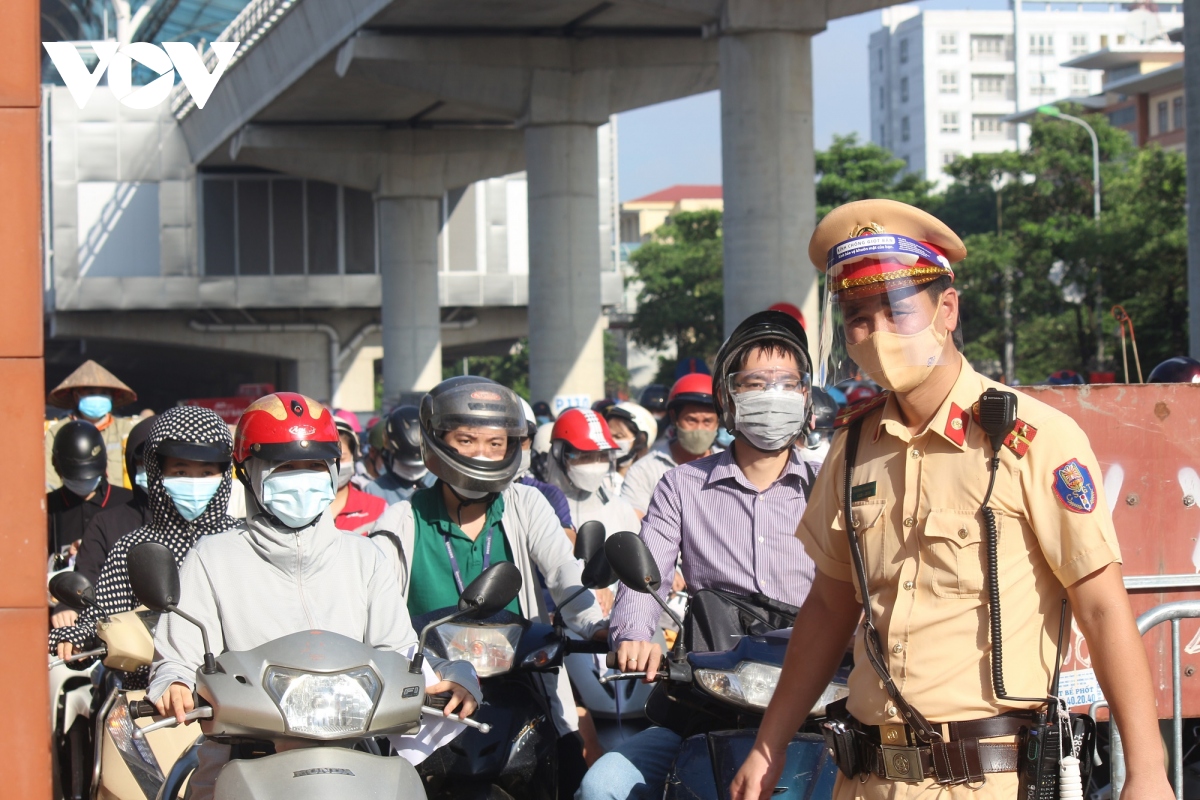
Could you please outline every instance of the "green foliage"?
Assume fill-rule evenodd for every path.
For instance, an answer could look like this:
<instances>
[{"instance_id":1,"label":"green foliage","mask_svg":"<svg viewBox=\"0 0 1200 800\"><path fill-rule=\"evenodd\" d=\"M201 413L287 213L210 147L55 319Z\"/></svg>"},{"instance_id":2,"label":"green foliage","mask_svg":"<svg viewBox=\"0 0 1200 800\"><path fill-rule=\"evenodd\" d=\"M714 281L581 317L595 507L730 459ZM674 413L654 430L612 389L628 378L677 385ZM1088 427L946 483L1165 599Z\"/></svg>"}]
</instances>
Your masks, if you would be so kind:
<instances>
[{"instance_id":1,"label":"green foliage","mask_svg":"<svg viewBox=\"0 0 1200 800\"><path fill-rule=\"evenodd\" d=\"M652 240L644 244L630 256L630 263L641 286L638 296L638 307L630 326L631 337L642 346L659 349L675 344L679 358L694 356L707 357L714 355L723 339L723 306L721 212L709 211L679 213L656 231Z\"/></svg>"},{"instance_id":2,"label":"green foliage","mask_svg":"<svg viewBox=\"0 0 1200 800\"><path fill-rule=\"evenodd\" d=\"M926 208L931 204L930 193L934 185L914 173L903 173L905 166L903 160L894 157L891 152L873 143L859 144L855 133L845 136L835 136L829 149L816 153L816 170L818 177L816 192L818 220L834 208L852 201L875 198L887 198Z\"/></svg>"},{"instance_id":3,"label":"green foliage","mask_svg":"<svg viewBox=\"0 0 1200 800\"><path fill-rule=\"evenodd\" d=\"M603 335L605 386L606 397L617 397L619 393L628 390L630 374L623 361L620 349L613 334L606 330Z\"/></svg>"},{"instance_id":4,"label":"green foliage","mask_svg":"<svg viewBox=\"0 0 1200 800\"><path fill-rule=\"evenodd\" d=\"M512 346L508 354L497 356L478 356L469 358L467 364L469 373L489 378L510 388L523 398L531 402L529 383L529 359L528 338L522 338ZM461 366L443 367L443 379L462 374Z\"/></svg>"}]
</instances>

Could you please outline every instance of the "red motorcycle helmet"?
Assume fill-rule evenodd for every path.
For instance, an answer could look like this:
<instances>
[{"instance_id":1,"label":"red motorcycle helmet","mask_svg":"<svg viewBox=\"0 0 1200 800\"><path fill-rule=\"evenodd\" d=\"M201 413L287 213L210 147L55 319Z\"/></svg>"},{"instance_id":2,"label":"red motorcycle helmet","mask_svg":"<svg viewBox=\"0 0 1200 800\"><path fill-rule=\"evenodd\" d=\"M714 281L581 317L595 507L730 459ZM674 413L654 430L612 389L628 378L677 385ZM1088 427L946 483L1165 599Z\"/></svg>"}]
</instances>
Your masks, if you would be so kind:
<instances>
[{"instance_id":1,"label":"red motorcycle helmet","mask_svg":"<svg viewBox=\"0 0 1200 800\"><path fill-rule=\"evenodd\" d=\"M846 391L847 406L850 406L872 399L880 393L871 386L866 384L861 383Z\"/></svg>"},{"instance_id":2,"label":"red motorcycle helmet","mask_svg":"<svg viewBox=\"0 0 1200 800\"><path fill-rule=\"evenodd\" d=\"M666 407L668 412L676 412L685 405L692 404L715 407L713 396L713 383L712 376L700 373L690 373L677 380L670 390Z\"/></svg>"},{"instance_id":3,"label":"red motorcycle helmet","mask_svg":"<svg viewBox=\"0 0 1200 800\"><path fill-rule=\"evenodd\" d=\"M301 394L288 392L276 392L255 400L243 413L238 423L234 437L233 459L240 467L250 456L278 462L297 460L339 460L341 454L339 435L333 416L322 404Z\"/></svg>"},{"instance_id":4,"label":"red motorcycle helmet","mask_svg":"<svg viewBox=\"0 0 1200 800\"><path fill-rule=\"evenodd\" d=\"M563 411L554 424L551 434L552 443L562 441L579 451L586 452L597 452L614 451L618 449L604 418L594 411L575 408Z\"/></svg>"}]
</instances>

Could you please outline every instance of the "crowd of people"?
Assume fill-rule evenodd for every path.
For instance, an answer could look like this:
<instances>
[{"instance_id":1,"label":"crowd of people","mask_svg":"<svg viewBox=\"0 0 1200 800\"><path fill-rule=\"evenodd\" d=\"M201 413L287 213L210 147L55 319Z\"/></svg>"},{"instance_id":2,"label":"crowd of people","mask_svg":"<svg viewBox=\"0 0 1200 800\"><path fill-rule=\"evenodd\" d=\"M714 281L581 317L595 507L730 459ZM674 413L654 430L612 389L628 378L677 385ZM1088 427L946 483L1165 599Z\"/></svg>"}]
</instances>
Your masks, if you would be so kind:
<instances>
[{"instance_id":1,"label":"crowd of people","mask_svg":"<svg viewBox=\"0 0 1200 800\"><path fill-rule=\"evenodd\" d=\"M125 556L144 540L167 545L181 571L180 609L206 624L215 651L249 649L292 632L317 628L413 656L418 642L412 621L456 605L465 586L496 562L514 563L524 581L508 612L541 620L583 585L582 566L571 546L584 522L639 534L659 568L662 599L686 589L693 604L736 600L781 627L794 627L782 676L751 753L732 785L738 800L771 796L782 768L782 754L853 639L857 642L845 719L871 753L886 726L903 729L911 747L937 750L922 724L1026 714L1032 703L1011 701L987 681L986 582L979 555L989 502L1003 519L1001 594L1009 605L1010 685L1022 697L1045 695L1060 598L1066 598L1089 643L1097 676L1123 728L1132 797L1169 797L1161 762L1149 679L1120 581L1118 547L1088 440L1066 416L1022 395L1019 414L1042 435L993 450L974 405L982 392L1003 388L976 373L960 354L952 265L966 254L959 238L927 213L890 201L868 201L831 212L814 235L810 256L829 284L846 347L862 375L835 386L813 386L819 370L799 316L771 309L743 319L711 362L630 400L612 399L557 415L484 377L453 377L362 430L356 417L292 392L271 392L249 406L233 429L209 409L182 405L142 419L113 415L137 398L117 377L89 361L50 393L49 402L71 413L46 427L49 569L76 569L96 586L96 606L82 612L52 608L49 651L63 658L88 647L99 617L136 607ZM564 670L544 674L559 739L560 795L587 798L661 797L663 782L691 722L670 713L606 753ZM607 642L619 669L656 677L662 660L660 607L650 596L614 584L560 610L567 626L580 638ZM144 686L162 714L181 719L194 705L195 672L205 652L196 627L167 615L157 629L155 665L124 680L126 688ZM427 659L427 692L448 694L446 711L471 716L481 699L478 680L468 662ZM917 784L968 786L989 771L987 797L1013 795L1018 777L1000 762L944 774L933 756ZM843 765L836 797L892 797L896 783L868 764ZM208 741L191 784L192 797L207 797L230 748ZM447 727L397 742L396 751L416 762L462 730ZM726 649L684 622L691 649ZM998 740L1010 742L1018 729L1002 726Z\"/></svg>"}]
</instances>

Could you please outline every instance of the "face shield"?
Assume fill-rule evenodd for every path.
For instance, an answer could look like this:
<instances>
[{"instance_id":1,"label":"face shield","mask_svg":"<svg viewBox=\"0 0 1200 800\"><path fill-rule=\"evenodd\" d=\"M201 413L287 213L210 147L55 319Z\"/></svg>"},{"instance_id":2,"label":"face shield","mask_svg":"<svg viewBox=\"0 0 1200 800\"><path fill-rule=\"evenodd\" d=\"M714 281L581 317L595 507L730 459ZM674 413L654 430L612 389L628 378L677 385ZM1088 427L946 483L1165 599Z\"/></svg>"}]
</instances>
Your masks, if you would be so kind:
<instances>
[{"instance_id":1,"label":"face shield","mask_svg":"<svg viewBox=\"0 0 1200 800\"><path fill-rule=\"evenodd\" d=\"M830 250L826 273L826 294L821 333L820 385L832 385L849 378L865 377L892 391L907 392L919 386L936 366L947 363L945 341L950 335L940 313L941 295L930 291L929 283L954 275L946 258L933 247L897 234L874 234L846 240Z\"/></svg>"}]
</instances>

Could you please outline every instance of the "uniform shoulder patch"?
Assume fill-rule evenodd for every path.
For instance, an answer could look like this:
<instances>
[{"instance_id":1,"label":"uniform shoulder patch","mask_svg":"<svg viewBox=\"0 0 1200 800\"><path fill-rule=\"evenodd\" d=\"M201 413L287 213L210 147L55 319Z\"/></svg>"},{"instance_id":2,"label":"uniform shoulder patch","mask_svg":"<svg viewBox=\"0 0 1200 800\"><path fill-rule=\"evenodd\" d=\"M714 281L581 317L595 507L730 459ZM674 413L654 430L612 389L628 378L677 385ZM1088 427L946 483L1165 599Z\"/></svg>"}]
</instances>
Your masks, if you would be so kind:
<instances>
[{"instance_id":1,"label":"uniform shoulder patch","mask_svg":"<svg viewBox=\"0 0 1200 800\"><path fill-rule=\"evenodd\" d=\"M873 398L848 406L840 411L834 422L834 428L839 429L845 427L874 410L881 407L886 402L889 392L883 391Z\"/></svg>"},{"instance_id":2,"label":"uniform shoulder patch","mask_svg":"<svg viewBox=\"0 0 1200 800\"><path fill-rule=\"evenodd\" d=\"M1009 449L1019 458L1023 458L1037 434L1038 429L1018 418L1017 418L1012 429L1003 441L1003 445ZM979 423L979 403L975 402L972 407L972 417L977 424Z\"/></svg>"},{"instance_id":3,"label":"uniform shoulder patch","mask_svg":"<svg viewBox=\"0 0 1200 800\"><path fill-rule=\"evenodd\" d=\"M1060 501L1073 513L1088 514L1094 510L1096 501L1096 489L1089 471L1075 458L1055 468L1053 478L1053 488Z\"/></svg>"},{"instance_id":4,"label":"uniform shoulder patch","mask_svg":"<svg viewBox=\"0 0 1200 800\"><path fill-rule=\"evenodd\" d=\"M948 438L960 446L964 444L967 432L967 425L970 414L967 411L961 408L956 403L951 403L945 429L943 433Z\"/></svg>"}]
</instances>

